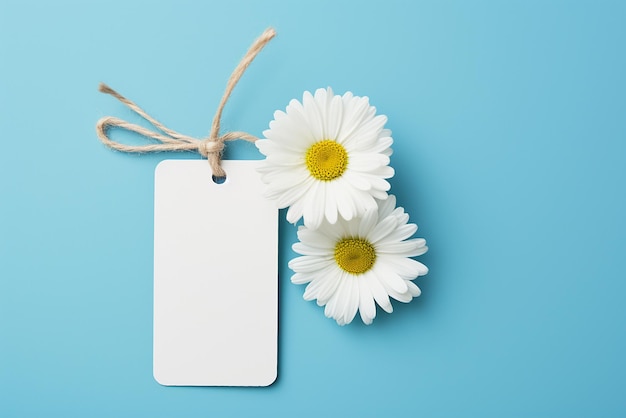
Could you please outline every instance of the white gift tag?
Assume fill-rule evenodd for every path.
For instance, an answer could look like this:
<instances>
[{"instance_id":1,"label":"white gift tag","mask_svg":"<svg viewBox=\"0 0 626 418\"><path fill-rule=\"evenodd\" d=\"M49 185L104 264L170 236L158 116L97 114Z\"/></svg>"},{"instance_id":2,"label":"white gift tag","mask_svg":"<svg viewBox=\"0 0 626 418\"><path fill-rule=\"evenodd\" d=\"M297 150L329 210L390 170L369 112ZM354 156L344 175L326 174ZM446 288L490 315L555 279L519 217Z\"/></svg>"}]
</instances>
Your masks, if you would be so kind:
<instances>
[{"instance_id":1,"label":"white gift tag","mask_svg":"<svg viewBox=\"0 0 626 418\"><path fill-rule=\"evenodd\" d=\"M263 185L256 170L257 161L221 161L228 177L222 185L213 181L210 167L206 160L168 160L160 163L155 172L154 281L154 377L161 385L180 386L269 386L277 377L277 317L278 305L277 272L278 212L274 204L262 196Z\"/></svg>"}]
</instances>

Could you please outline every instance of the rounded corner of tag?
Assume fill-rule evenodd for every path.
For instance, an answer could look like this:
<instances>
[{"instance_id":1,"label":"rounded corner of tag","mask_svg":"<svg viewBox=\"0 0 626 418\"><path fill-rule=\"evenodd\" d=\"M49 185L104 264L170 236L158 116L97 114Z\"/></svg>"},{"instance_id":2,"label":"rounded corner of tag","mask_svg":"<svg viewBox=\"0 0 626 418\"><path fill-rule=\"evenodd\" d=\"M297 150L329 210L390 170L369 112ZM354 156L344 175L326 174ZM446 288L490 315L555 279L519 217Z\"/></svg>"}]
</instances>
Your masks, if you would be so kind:
<instances>
[{"instance_id":1,"label":"rounded corner of tag","mask_svg":"<svg viewBox=\"0 0 626 418\"><path fill-rule=\"evenodd\" d=\"M277 368L274 368L273 370L261 379L258 385L258 387L268 387L272 386L277 382L278 378L278 373Z\"/></svg>"},{"instance_id":2,"label":"rounded corner of tag","mask_svg":"<svg viewBox=\"0 0 626 418\"><path fill-rule=\"evenodd\" d=\"M157 383L162 386L172 386L172 384L166 381L168 380L162 376L158 371L156 368L154 369L153 370L153 377L156 382Z\"/></svg>"},{"instance_id":3,"label":"rounded corner of tag","mask_svg":"<svg viewBox=\"0 0 626 418\"><path fill-rule=\"evenodd\" d=\"M169 159L165 159L167 160L162 160L156 165L155 170L155 176L159 175L158 174L169 166L170 166L173 160Z\"/></svg>"}]
</instances>

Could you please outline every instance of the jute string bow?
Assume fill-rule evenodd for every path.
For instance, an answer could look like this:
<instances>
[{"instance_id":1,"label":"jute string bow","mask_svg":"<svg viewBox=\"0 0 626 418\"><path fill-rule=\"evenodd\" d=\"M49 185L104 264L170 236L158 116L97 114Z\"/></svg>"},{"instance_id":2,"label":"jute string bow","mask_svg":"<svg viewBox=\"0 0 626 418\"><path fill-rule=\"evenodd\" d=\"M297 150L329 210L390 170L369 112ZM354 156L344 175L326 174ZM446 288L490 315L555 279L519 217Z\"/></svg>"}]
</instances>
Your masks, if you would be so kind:
<instances>
[{"instance_id":1,"label":"jute string bow","mask_svg":"<svg viewBox=\"0 0 626 418\"><path fill-rule=\"evenodd\" d=\"M268 28L254 42L231 75L228 81L227 86L214 117L209 135L203 139L198 139L181 134L168 128L148 114L133 102L103 83L98 86L100 92L112 95L154 126L160 133L115 117L108 116L100 119L96 125L97 136L107 147L124 152L137 153L169 151L195 151L207 158L215 177L225 177L226 173L221 166L221 157L224 147L224 142L236 139L243 139L250 142L255 142L258 138L245 132L230 132L220 135L220 126L223 109L234 88L250 64L261 50L276 34L273 28ZM120 128L155 140L159 143L142 145L127 145L111 140L107 135L109 128Z\"/></svg>"}]
</instances>

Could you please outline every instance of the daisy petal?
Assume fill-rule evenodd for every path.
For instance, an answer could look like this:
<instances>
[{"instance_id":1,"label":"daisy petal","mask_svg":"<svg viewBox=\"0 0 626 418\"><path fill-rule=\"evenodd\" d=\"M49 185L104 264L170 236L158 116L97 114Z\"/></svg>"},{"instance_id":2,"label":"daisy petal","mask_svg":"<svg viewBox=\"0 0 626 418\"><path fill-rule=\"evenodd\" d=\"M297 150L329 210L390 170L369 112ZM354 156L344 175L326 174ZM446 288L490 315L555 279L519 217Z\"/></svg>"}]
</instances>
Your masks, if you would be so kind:
<instances>
[{"instance_id":1,"label":"daisy petal","mask_svg":"<svg viewBox=\"0 0 626 418\"><path fill-rule=\"evenodd\" d=\"M355 316L359 306L359 290L358 277L350 275L349 278L350 284L346 308L343 319L344 319L345 324L351 323Z\"/></svg>"},{"instance_id":2,"label":"daisy petal","mask_svg":"<svg viewBox=\"0 0 626 418\"><path fill-rule=\"evenodd\" d=\"M416 224L406 224L402 225L399 225L395 230L385 237L378 242L381 244L389 242L398 242L406 239L412 236L418 229Z\"/></svg>"},{"instance_id":3,"label":"daisy petal","mask_svg":"<svg viewBox=\"0 0 626 418\"><path fill-rule=\"evenodd\" d=\"M372 147L371 152L382 153L383 153L388 150L391 151L390 147L393 143L393 139L389 136L379 138L374 147ZM383 154L388 157L392 154Z\"/></svg>"},{"instance_id":4,"label":"daisy petal","mask_svg":"<svg viewBox=\"0 0 626 418\"><path fill-rule=\"evenodd\" d=\"M293 259L288 263L289 268L296 272L309 273L314 272L320 270L329 265L333 263L332 258L328 257L323 258L314 256L301 256Z\"/></svg>"},{"instance_id":5,"label":"daisy petal","mask_svg":"<svg viewBox=\"0 0 626 418\"><path fill-rule=\"evenodd\" d=\"M384 310L388 313L392 313L393 309L388 294L383 286L374 272L369 272L364 275L364 278L367 282L374 298L377 304Z\"/></svg>"},{"instance_id":6,"label":"daisy petal","mask_svg":"<svg viewBox=\"0 0 626 418\"><path fill-rule=\"evenodd\" d=\"M427 251L420 252L425 246L425 239L413 239L415 240L403 241L398 241L394 242L389 240L383 243L378 243L377 249L380 253L400 255L405 257L409 257L416 252L420 253L418 255L422 254Z\"/></svg>"},{"instance_id":7,"label":"daisy petal","mask_svg":"<svg viewBox=\"0 0 626 418\"><path fill-rule=\"evenodd\" d=\"M302 216L302 214L304 199L302 196L301 198L294 201L287 211L286 218L289 223L295 224Z\"/></svg>"},{"instance_id":8,"label":"daisy petal","mask_svg":"<svg viewBox=\"0 0 626 418\"><path fill-rule=\"evenodd\" d=\"M385 264L387 269L395 271L401 276L407 278L413 278L427 274L428 270L424 264L410 258L395 256L386 256L380 258L380 263Z\"/></svg>"},{"instance_id":9,"label":"daisy petal","mask_svg":"<svg viewBox=\"0 0 626 418\"><path fill-rule=\"evenodd\" d=\"M337 201L335 189L335 184L331 183L326 187L325 206L325 216L327 221L332 224L336 224L338 214L337 205Z\"/></svg>"},{"instance_id":10,"label":"daisy petal","mask_svg":"<svg viewBox=\"0 0 626 418\"><path fill-rule=\"evenodd\" d=\"M324 256L328 254L328 250L323 248L318 248L309 246L301 242L297 243L294 243L292 247L293 251L297 253L302 255L313 256Z\"/></svg>"},{"instance_id":11,"label":"daisy petal","mask_svg":"<svg viewBox=\"0 0 626 418\"><path fill-rule=\"evenodd\" d=\"M358 282L359 288L359 310L360 316L363 322L368 325L372 323L376 315L376 310L374 300L368 284L363 278L359 278Z\"/></svg>"},{"instance_id":12,"label":"daisy petal","mask_svg":"<svg viewBox=\"0 0 626 418\"><path fill-rule=\"evenodd\" d=\"M361 219L361 221L358 225L358 236L363 237L368 236L376 224L378 215L376 210L367 210Z\"/></svg>"},{"instance_id":13,"label":"daisy petal","mask_svg":"<svg viewBox=\"0 0 626 418\"><path fill-rule=\"evenodd\" d=\"M339 273L338 285L336 290L326 305L325 311L325 315L330 318L335 319L339 324L339 318L342 318L344 313L344 307L346 302L347 297L345 289L348 285L345 272Z\"/></svg>"},{"instance_id":14,"label":"daisy petal","mask_svg":"<svg viewBox=\"0 0 626 418\"><path fill-rule=\"evenodd\" d=\"M383 219L390 215L396 206L396 199L395 195L388 195L387 199L383 200L379 200L378 203L379 220Z\"/></svg>"},{"instance_id":15,"label":"daisy petal","mask_svg":"<svg viewBox=\"0 0 626 418\"><path fill-rule=\"evenodd\" d=\"M291 282L298 285L303 284L309 283L313 278L311 275L302 273L294 273L291 278Z\"/></svg>"},{"instance_id":16,"label":"daisy petal","mask_svg":"<svg viewBox=\"0 0 626 418\"><path fill-rule=\"evenodd\" d=\"M327 276L329 280L325 280L320 288L317 300L318 305L321 306L325 305L336 291L338 287L340 281L338 277L333 274L329 272Z\"/></svg>"},{"instance_id":17,"label":"daisy petal","mask_svg":"<svg viewBox=\"0 0 626 418\"><path fill-rule=\"evenodd\" d=\"M372 187L371 183L361 176L356 173L351 172L353 171L347 170L343 177L349 185L359 190L366 191L370 190Z\"/></svg>"},{"instance_id":18,"label":"daisy petal","mask_svg":"<svg viewBox=\"0 0 626 418\"><path fill-rule=\"evenodd\" d=\"M337 140L341 126L343 114L343 104L342 100L340 96L333 96L328 107L327 118L327 128L326 132L327 136L327 139Z\"/></svg>"},{"instance_id":19,"label":"daisy petal","mask_svg":"<svg viewBox=\"0 0 626 418\"><path fill-rule=\"evenodd\" d=\"M407 292L401 293L391 290L389 294L390 296L391 297L400 302L405 303L409 303L413 298L410 292L407 289Z\"/></svg>"},{"instance_id":20,"label":"daisy petal","mask_svg":"<svg viewBox=\"0 0 626 418\"><path fill-rule=\"evenodd\" d=\"M315 101L314 97L308 91L303 94L303 105L309 125L314 137L319 140L320 139L325 139L324 127L324 123L322 118L320 109ZM319 89L316 94L320 93L325 95L325 90Z\"/></svg>"},{"instance_id":21,"label":"daisy petal","mask_svg":"<svg viewBox=\"0 0 626 418\"><path fill-rule=\"evenodd\" d=\"M382 166L388 165L390 161L388 157L382 154L367 152L369 153L354 153L350 155L349 166L350 170L362 172L368 172Z\"/></svg>"},{"instance_id":22,"label":"daisy petal","mask_svg":"<svg viewBox=\"0 0 626 418\"><path fill-rule=\"evenodd\" d=\"M318 230L311 230L307 228L302 227L297 231L298 239L303 243L310 247L318 248L326 250L327 252L333 249L335 245L335 239L325 234Z\"/></svg>"},{"instance_id":23,"label":"daisy petal","mask_svg":"<svg viewBox=\"0 0 626 418\"><path fill-rule=\"evenodd\" d=\"M388 217L379 222L374 228L368 236L372 243L376 244L380 240L385 237L392 232L397 224L397 219L392 216L388 216Z\"/></svg>"},{"instance_id":24,"label":"daisy petal","mask_svg":"<svg viewBox=\"0 0 626 418\"><path fill-rule=\"evenodd\" d=\"M392 290L398 293L404 293L408 291L408 288L405 281L397 273L388 271L378 275L379 279L383 285L387 290Z\"/></svg>"},{"instance_id":25,"label":"daisy petal","mask_svg":"<svg viewBox=\"0 0 626 418\"><path fill-rule=\"evenodd\" d=\"M417 297L421 295L421 291L417 285L416 285L411 281L406 281L407 284L409 292L413 297Z\"/></svg>"}]
</instances>

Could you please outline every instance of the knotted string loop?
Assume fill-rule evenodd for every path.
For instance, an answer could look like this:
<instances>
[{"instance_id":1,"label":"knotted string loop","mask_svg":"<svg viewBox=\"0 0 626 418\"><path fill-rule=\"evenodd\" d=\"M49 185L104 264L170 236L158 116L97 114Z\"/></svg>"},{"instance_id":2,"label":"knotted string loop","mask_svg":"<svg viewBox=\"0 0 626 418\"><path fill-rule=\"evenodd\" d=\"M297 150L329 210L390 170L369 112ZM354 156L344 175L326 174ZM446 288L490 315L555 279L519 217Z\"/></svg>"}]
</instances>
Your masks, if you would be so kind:
<instances>
[{"instance_id":1,"label":"knotted string loop","mask_svg":"<svg viewBox=\"0 0 626 418\"><path fill-rule=\"evenodd\" d=\"M195 151L207 159L215 177L225 177L226 174L221 166L221 158L224 148L224 142L237 139L242 139L254 143L258 138L246 132L228 132L221 135L219 133L223 110L234 88L250 64L262 49L276 34L273 28L268 28L252 45L230 76L224 93L214 116L209 136L203 139L198 139L181 134L167 127L152 117L133 102L103 83L99 84L99 91L113 96L151 124L159 132L110 116L102 117L96 124L96 131L99 138L106 146L119 151L131 153L140 153L170 151ZM127 145L111 140L108 135L109 128L117 128L133 132L156 141L158 143L141 145Z\"/></svg>"}]
</instances>

